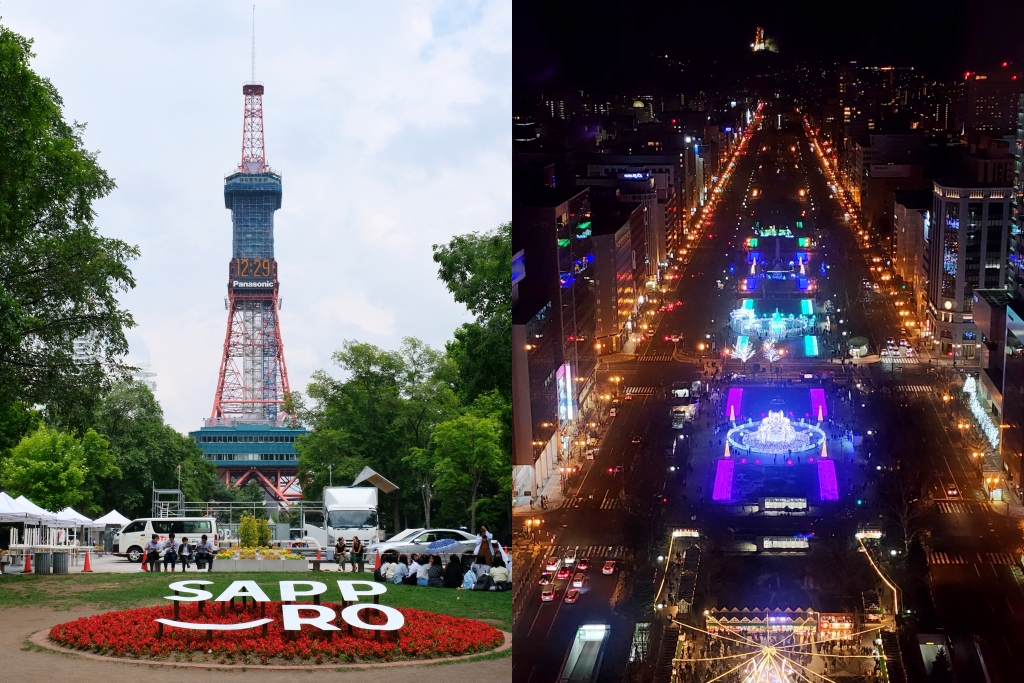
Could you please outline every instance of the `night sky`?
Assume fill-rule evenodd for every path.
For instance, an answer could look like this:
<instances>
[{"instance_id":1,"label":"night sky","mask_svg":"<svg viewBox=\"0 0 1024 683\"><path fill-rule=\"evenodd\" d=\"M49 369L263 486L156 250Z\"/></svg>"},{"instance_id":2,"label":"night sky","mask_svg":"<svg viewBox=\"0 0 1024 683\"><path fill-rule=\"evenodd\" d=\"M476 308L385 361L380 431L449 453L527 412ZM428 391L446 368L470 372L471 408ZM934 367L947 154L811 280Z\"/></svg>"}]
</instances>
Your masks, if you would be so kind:
<instances>
[{"instance_id":1,"label":"night sky","mask_svg":"<svg viewBox=\"0 0 1024 683\"><path fill-rule=\"evenodd\" d=\"M931 77L951 78L968 70L986 70L1007 61L1019 67L1024 65L1024 0L966 0L959 2L916 0L853 0L811 3L797 0L685 0L608 3L572 0L514 0L514 82L516 86L610 88L647 85L660 80L658 71L667 67L653 56L669 55L672 59L687 62L690 81L713 80L717 71L748 71L756 56L748 49L757 25L779 45L780 54L769 57L781 64L797 61L828 62L856 60L861 64L915 66Z\"/></svg>"}]
</instances>

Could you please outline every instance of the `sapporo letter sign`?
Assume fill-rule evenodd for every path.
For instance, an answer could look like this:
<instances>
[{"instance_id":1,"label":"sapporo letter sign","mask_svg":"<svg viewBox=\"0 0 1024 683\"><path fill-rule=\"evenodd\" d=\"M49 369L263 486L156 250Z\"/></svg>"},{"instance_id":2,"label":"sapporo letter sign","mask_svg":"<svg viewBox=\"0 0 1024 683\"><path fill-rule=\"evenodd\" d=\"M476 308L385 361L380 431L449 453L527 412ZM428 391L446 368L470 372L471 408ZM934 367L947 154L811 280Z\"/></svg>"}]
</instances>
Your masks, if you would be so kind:
<instances>
[{"instance_id":1,"label":"sapporo letter sign","mask_svg":"<svg viewBox=\"0 0 1024 683\"><path fill-rule=\"evenodd\" d=\"M398 631L404 624L404 616L398 610L384 605L359 602L361 596L372 596L386 593L386 586L372 581L352 581L338 580L338 585L343 601L353 603L342 610L340 616L345 623L355 628L379 631ZM197 586L212 585L213 581L199 580L188 580L170 584L169 589L185 595L164 596L169 600L183 602L197 602L211 599L215 602L226 602L238 597L246 597L258 602L270 602L269 598L256 581L249 580L235 581L214 600L212 593ZM300 630L302 625L307 624L324 631L337 631L341 629L332 622L339 616L332 608L323 605L305 604L282 604L283 630ZM322 595L328 590L324 583L313 581L279 581L281 602L290 602L300 598ZM171 627L199 630L243 630L256 628L274 621L268 618L233 624L217 624L184 622L161 618L154 621ZM387 618L384 624L367 623L360 618L360 612L365 610L375 611Z\"/></svg>"}]
</instances>

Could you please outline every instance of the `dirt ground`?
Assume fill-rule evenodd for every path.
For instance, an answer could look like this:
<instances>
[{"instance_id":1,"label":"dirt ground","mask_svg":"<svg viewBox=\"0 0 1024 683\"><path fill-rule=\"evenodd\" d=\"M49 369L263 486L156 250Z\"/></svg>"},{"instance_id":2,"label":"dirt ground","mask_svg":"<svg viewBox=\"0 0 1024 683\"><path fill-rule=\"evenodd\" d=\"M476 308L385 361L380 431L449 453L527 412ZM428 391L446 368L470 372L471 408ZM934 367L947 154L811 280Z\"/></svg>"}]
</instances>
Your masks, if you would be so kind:
<instances>
[{"instance_id":1,"label":"dirt ground","mask_svg":"<svg viewBox=\"0 0 1024 683\"><path fill-rule=\"evenodd\" d=\"M162 666L96 661L70 654L39 650L26 644L29 637L35 632L78 617L98 613L102 610L75 610L60 612L45 608L0 608L0 661L2 668L0 679L27 683L37 681L49 683L53 681L119 683L137 683L141 680L151 683L179 683L201 671L203 679L244 683L276 683L285 679L302 683L337 681L356 683L394 680L395 676L406 677L414 674L417 683L449 683L453 680L511 681L511 658L432 666L416 666L345 671L329 670L275 671L249 667L245 670L224 670L208 671Z\"/></svg>"}]
</instances>

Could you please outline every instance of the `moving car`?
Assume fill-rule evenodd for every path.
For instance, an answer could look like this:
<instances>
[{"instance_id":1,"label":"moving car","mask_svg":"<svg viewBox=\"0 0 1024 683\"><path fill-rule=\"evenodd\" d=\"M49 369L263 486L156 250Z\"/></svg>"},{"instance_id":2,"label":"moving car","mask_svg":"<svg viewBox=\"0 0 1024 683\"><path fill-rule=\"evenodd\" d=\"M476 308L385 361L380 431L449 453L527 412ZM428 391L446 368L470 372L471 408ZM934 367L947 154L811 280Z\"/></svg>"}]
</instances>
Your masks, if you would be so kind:
<instances>
[{"instance_id":1,"label":"moving car","mask_svg":"<svg viewBox=\"0 0 1024 683\"><path fill-rule=\"evenodd\" d=\"M563 567L557 571L556 575L556 579L561 580L569 580L572 576L572 570L567 567Z\"/></svg>"},{"instance_id":2,"label":"moving car","mask_svg":"<svg viewBox=\"0 0 1024 683\"><path fill-rule=\"evenodd\" d=\"M633 399L633 395L628 393L624 395L624 400L627 401L632 401Z\"/></svg>"},{"instance_id":3,"label":"moving car","mask_svg":"<svg viewBox=\"0 0 1024 683\"><path fill-rule=\"evenodd\" d=\"M613 574L616 568L616 560L607 560L603 565L602 570L602 574L607 575Z\"/></svg>"},{"instance_id":4,"label":"moving car","mask_svg":"<svg viewBox=\"0 0 1024 683\"><path fill-rule=\"evenodd\" d=\"M566 552L563 558L563 563L567 566L574 565L576 562L576 551L577 550L573 549Z\"/></svg>"},{"instance_id":5,"label":"moving car","mask_svg":"<svg viewBox=\"0 0 1024 683\"><path fill-rule=\"evenodd\" d=\"M544 586L551 584L552 580L552 573L548 572L543 572L540 577L538 584Z\"/></svg>"},{"instance_id":6,"label":"moving car","mask_svg":"<svg viewBox=\"0 0 1024 683\"><path fill-rule=\"evenodd\" d=\"M613 407L612 407L609 412L609 416L614 419L617 415L617 408Z\"/></svg>"},{"instance_id":7,"label":"moving car","mask_svg":"<svg viewBox=\"0 0 1024 683\"><path fill-rule=\"evenodd\" d=\"M946 495L951 498L957 498L960 494L957 486L951 484L946 486Z\"/></svg>"},{"instance_id":8,"label":"moving car","mask_svg":"<svg viewBox=\"0 0 1024 683\"><path fill-rule=\"evenodd\" d=\"M541 601L548 602L555 600L555 589L549 587L542 591L541 596Z\"/></svg>"},{"instance_id":9,"label":"moving car","mask_svg":"<svg viewBox=\"0 0 1024 683\"><path fill-rule=\"evenodd\" d=\"M561 559L557 557L549 557L546 562L545 566L545 570L551 572L556 572L561 566Z\"/></svg>"},{"instance_id":10,"label":"moving car","mask_svg":"<svg viewBox=\"0 0 1024 683\"><path fill-rule=\"evenodd\" d=\"M590 567L590 562L589 558L582 558L576 563L576 569L579 571L584 572Z\"/></svg>"},{"instance_id":11,"label":"moving car","mask_svg":"<svg viewBox=\"0 0 1024 683\"><path fill-rule=\"evenodd\" d=\"M639 435L634 435L631 440L632 445L633 444L641 444L642 442L642 437Z\"/></svg>"},{"instance_id":12,"label":"moving car","mask_svg":"<svg viewBox=\"0 0 1024 683\"><path fill-rule=\"evenodd\" d=\"M572 581L572 588L582 588L584 584L585 580L585 573L579 572L573 576Z\"/></svg>"},{"instance_id":13,"label":"moving car","mask_svg":"<svg viewBox=\"0 0 1024 683\"><path fill-rule=\"evenodd\" d=\"M570 604L575 603L578 599L580 595L580 590L574 588L568 591L567 592L563 601Z\"/></svg>"}]
</instances>

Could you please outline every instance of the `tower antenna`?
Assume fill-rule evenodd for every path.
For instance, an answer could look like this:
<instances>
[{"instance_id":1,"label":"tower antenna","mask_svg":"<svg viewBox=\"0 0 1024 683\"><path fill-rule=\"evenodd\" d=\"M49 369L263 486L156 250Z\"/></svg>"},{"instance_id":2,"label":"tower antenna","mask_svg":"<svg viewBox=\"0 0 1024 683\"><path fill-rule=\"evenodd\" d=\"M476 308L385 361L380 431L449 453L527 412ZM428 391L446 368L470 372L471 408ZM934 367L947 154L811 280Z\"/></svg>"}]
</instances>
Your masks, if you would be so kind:
<instances>
[{"instance_id":1,"label":"tower antenna","mask_svg":"<svg viewBox=\"0 0 1024 683\"><path fill-rule=\"evenodd\" d=\"M251 60L251 82L255 82L255 7L256 7L254 3L252 14L252 37Z\"/></svg>"}]
</instances>

